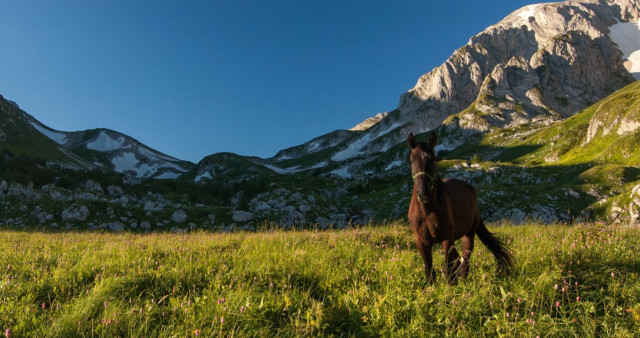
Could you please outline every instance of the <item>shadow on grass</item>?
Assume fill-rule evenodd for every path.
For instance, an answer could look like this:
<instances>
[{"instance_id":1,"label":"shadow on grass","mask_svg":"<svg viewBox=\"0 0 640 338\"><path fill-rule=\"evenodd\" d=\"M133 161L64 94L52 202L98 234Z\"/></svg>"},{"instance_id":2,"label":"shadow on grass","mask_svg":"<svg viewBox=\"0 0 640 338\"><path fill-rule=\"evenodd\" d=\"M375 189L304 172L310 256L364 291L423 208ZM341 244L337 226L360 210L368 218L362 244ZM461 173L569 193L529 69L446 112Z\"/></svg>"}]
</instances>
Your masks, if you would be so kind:
<instances>
[{"instance_id":1,"label":"shadow on grass","mask_svg":"<svg viewBox=\"0 0 640 338\"><path fill-rule=\"evenodd\" d=\"M443 159L451 160L455 159L462 160L471 160L475 155L479 156L481 160L487 160L509 162L513 162L517 159L535 152L543 146L539 145L524 145L518 146L502 147L478 145L461 146L445 154L441 152L439 155L443 154Z\"/></svg>"}]
</instances>

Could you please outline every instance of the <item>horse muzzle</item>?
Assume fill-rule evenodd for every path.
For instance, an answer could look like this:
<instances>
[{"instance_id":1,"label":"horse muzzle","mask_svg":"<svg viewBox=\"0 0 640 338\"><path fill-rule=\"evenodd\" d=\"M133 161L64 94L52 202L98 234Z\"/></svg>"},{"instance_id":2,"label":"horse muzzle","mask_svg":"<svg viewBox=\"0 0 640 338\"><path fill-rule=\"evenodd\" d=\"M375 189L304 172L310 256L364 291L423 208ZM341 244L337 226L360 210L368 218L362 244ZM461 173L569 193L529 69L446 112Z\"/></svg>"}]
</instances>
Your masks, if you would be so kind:
<instances>
[{"instance_id":1,"label":"horse muzzle","mask_svg":"<svg viewBox=\"0 0 640 338\"><path fill-rule=\"evenodd\" d=\"M430 194L426 194L423 192L418 192L417 191L416 196L419 202L426 205L430 200Z\"/></svg>"}]
</instances>

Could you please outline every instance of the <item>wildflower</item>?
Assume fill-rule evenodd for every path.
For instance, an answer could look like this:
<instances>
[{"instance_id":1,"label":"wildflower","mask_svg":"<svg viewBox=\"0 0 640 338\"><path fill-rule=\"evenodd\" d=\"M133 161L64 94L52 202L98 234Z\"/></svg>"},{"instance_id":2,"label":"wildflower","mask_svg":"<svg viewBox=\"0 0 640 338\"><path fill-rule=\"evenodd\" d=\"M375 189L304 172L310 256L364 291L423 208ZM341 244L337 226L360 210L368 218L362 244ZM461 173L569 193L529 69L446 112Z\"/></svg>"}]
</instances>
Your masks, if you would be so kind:
<instances>
[{"instance_id":1,"label":"wildflower","mask_svg":"<svg viewBox=\"0 0 640 338\"><path fill-rule=\"evenodd\" d=\"M224 317L221 317L220 320L221 324L225 323L224 322Z\"/></svg>"},{"instance_id":2,"label":"wildflower","mask_svg":"<svg viewBox=\"0 0 640 338\"><path fill-rule=\"evenodd\" d=\"M557 307L561 306L560 305L560 301L557 301L555 305Z\"/></svg>"},{"instance_id":3,"label":"wildflower","mask_svg":"<svg viewBox=\"0 0 640 338\"><path fill-rule=\"evenodd\" d=\"M508 318L510 317L510 313L508 311L506 314L507 319Z\"/></svg>"},{"instance_id":4,"label":"wildflower","mask_svg":"<svg viewBox=\"0 0 640 338\"><path fill-rule=\"evenodd\" d=\"M554 289L557 290L559 289L559 285L557 284L555 284Z\"/></svg>"},{"instance_id":5,"label":"wildflower","mask_svg":"<svg viewBox=\"0 0 640 338\"><path fill-rule=\"evenodd\" d=\"M9 338L11 333L10 329L6 329L5 333L5 337L8 338Z\"/></svg>"},{"instance_id":6,"label":"wildflower","mask_svg":"<svg viewBox=\"0 0 640 338\"><path fill-rule=\"evenodd\" d=\"M613 272L611 272L611 277L615 277L615 273Z\"/></svg>"},{"instance_id":7,"label":"wildflower","mask_svg":"<svg viewBox=\"0 0 640 338\"><path fill-rule=\"evenodd\" d=\"M519 297L517 300L517 303L521 303L521 299Z\"/></svg>"},{"instance_id":8,"label":"wildflower","mask_svg":"<svg viewBox=\"0 0 640 338\"><path fill-rule=\"evenodd\" d=\"M562 291L563 294L565 292L565 288L563 286Z\"/></svg>"},{"instance_id":9,"label":"wildflower","mask_svg":"<svg viewBox=\"0 0 640 338\"><path fill-rule=\"evenodd\" d=\"M580 301L581 297L580 299L580 296L577 296L576 299L576 301Z\"/></svg>"},{"instance_id":10,"label":"wildflower","mask_svg":"<svg viewBox=\"0 0 640 338\"><path fill-rule=\"evenodd\" d=\"M199 328L198 330L197 328L194 332L195 337L196 336L199 336L200 332Z\"/></svg>"},{"instance_id":11,"label":"wildflower","mask_svg":"<svg viewBox=\"0 0 640 338\"><path fill-rule=\"evenodd\" d=\"M245 310L246 309L245 306L242 306L240 310L240 311L242 314Z\"/></svg>"},{"instance_id":12,"label":"wildflower","mask_svg":"<svg viewBox=\"0 0 640 338\"><path fill-rule=\"evenodd\" d=\"M535 314L535 312L532 311L531 314L532 318Z\"/></svg>"},{"instance_id":13,"label":"wildflower","mask_svg":"<svg viewBox=\"0 0 640 338\"><path fill-rule=\"evenodd\" d=\"M42 309L46 309L46 304L44 301L42 304Z\"/></svg>"}]
</instances>

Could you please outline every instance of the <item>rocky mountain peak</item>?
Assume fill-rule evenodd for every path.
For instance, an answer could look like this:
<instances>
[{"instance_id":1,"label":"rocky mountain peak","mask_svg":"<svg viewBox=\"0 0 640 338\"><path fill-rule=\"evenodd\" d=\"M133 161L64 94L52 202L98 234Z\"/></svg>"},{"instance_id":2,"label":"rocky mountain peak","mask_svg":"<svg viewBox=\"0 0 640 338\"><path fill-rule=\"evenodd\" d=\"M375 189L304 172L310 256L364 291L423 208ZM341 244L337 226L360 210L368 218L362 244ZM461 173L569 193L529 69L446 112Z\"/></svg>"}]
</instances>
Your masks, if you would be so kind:
<instances>
[{"instance_id":1,"label":"rocky mountain peak","mask_svg":"<svg viewBox=\"0 0 640 338\"><path fill-rule=\"evenodd\" d=\"M576 1L536 4L523 7L470 39L466 45L457 50L441 65L419 78L414 88L401 95L397 114L392 118L386 118L367 130L359 140L359 154L382 151L402 141L409 131L423 132L436 128L447 120L450 128L482 133L493 126L500 127L515 126L528 123L549 123L572 115L633 81L636 75L640 77L640 46L635 45L640 39L640 29L634 30L640 22L640 4L635 0L597 1ZM469 116L446 119L455 114L466 114ZM460 120L471 121L465 124ZM615 34L622 30L624 34ZM639 70L635 72L636 63Z\"/></svg>"}]
</instances>

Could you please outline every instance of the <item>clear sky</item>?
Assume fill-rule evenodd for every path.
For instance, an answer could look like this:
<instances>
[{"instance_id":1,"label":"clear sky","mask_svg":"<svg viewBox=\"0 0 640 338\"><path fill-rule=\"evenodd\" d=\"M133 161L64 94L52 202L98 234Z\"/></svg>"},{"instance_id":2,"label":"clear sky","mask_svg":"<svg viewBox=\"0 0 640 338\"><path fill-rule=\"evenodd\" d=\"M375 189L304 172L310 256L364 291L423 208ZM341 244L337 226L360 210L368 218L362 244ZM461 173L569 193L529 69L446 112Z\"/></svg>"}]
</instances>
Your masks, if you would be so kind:
<instances>
[{"instance_id":1,"label":"clear sky","mask_svg":"<svg viewBox=\"0 0 640 338\"><path fill-rule=\"evenodd\" d=\"M105 127L127 134L160 151L179 158L196 162L210 154L224 151L270 158L279 150L300 144L336 129L347 129L376 113L396 109L400 95L414 86L419 77L442 63L471 37L522 6L540 1L528 0L455 1L297 0L286 1L202 0L54 0L0 0L0 93L48 126L58 130L71 131Z\"/></svg>"}]
</instances>

